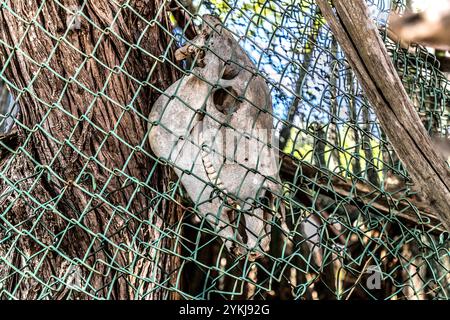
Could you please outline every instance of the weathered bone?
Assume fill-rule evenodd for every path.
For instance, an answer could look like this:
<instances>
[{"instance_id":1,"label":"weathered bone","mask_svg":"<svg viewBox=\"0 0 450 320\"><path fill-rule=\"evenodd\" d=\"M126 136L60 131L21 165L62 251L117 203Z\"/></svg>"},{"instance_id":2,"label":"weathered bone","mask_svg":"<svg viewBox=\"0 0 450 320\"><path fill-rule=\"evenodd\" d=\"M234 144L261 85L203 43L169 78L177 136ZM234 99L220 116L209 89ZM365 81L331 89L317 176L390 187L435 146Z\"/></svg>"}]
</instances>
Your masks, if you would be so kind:
<instances>
[{"instance_id":1,"label":"weathered bone","mask_svg":"<svg viewBox=\"0 0 450 320\"><path fill-rule=\"evenodd\" d=\"M229 31L223 28L220 20L213 16L205 15L201 33L175 54L177 59L192 58L195 64L191 74L184 76L167 89L154 104L150 117L150 142L153 152L160 158L171 164L200 214L214 227L216 232L222 237L228 250L237 254L250 252L250 256L255 257L269 249L272 218L267 218L267 210L254 205L255 200L269 192L269 196L281 193L275 152L271 146L274 142L272 132L273 127L272 104L269 89L262 77L258 74L254 65ZM226 140L229 128L235 129L238 150L229 152L230 141ZM244 159L237 161L229 160L243 155ZM240 150L248 146L250 150ZM287 229L283 221L283 228Z\"/></svg>"}]
</instances>

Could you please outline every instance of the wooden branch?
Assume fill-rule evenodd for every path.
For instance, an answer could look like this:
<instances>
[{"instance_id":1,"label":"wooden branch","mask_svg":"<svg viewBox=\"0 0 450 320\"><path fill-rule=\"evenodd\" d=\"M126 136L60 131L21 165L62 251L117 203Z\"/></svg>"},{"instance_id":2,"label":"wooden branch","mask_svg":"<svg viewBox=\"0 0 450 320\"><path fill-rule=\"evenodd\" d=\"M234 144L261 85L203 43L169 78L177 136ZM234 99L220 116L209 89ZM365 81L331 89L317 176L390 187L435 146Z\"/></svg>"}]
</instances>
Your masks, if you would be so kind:
<instances>
[{"instance_id":1,"label":"wooden branch","mask_svg":"<svg viewBox=\"0 0 450 320\"><path fill-rule=\"evenodd\" d=\"M335 12L327 0L316 0L332 31L345 53L348 60L365 91L367 97L373 107L382 127L394 149L415 183L421 187L446 229L450 231L450 173L448 167L433 147L431 140L405 90L382 40L374 23L369 16L367 6L363 0L334 0Z\"/></svg>"},{"instance_id":2,"label":"wooden branch","mask_svg":"<svg viewBox=\"0 0 450 320\"><path fill-rule=\"evenodd\" d=\"M393 214L401 221L406 224L413 226L421 226L434 233L439 234L445 231L436 214L431 211L428 204L420 202L414 199L400 198L384 194L378 190L367 185L366 183L349 181L328 171L323 171L311 164L305 163L292 158L287 155L282 156L280 174L284 180L291 181L301 173L301 176L311 180L316 186L320 188L320 194L318 198L325 196L331 199L336 199L336 196L348 199L353 199L360 204L373 207L374 211L386 216Z\"/></svg>"}]
</instances>

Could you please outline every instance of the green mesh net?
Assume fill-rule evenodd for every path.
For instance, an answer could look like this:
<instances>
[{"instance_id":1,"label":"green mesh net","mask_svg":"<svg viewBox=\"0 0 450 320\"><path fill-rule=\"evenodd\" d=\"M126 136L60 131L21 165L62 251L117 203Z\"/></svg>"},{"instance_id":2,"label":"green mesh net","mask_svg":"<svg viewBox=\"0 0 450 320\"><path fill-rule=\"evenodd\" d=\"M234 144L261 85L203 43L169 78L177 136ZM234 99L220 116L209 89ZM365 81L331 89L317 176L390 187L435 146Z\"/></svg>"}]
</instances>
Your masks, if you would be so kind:
<instances>
[{"instance_id":1,"label":"green mesh net","mask_svg":"<svg viewBox=\"0 0 450 320\"><path fill-rule=\"evenodd\" d=\"M28 5L5 0L1 2L0 61L0 299L430 299L449 299L450 263L448 234L418 187L413 185L393 150L345 57L314 1L262 0L198 1L72 1L37 1ZM249 253L232 254L215 227L199 212L199 206L173 170L180 164L155 156L148 143L150 129L161 124L148 118L153 103L175 80L192 75L197 61L176 61L175 50L192 41L205 13L217 15L249 57L271 92L273 125L280 155L277 203L272 207L264 197L253 199L253 204L277 213L284 206L289 234L282 230L280 218L267 218L272 227L270 249L254 260ZM386 23L390 10L403 10L407 4L400 1L371 0L366 1L405 87L430 134L447 137L449 125L449 83L437 56L422 47L402 48L387 37ZM249 214L242 208L234 208L237 221ZM238 244L243 241L237 231L230 241ZM182 100L178 90L170 98Z\"/></svg>"}]
</instances>

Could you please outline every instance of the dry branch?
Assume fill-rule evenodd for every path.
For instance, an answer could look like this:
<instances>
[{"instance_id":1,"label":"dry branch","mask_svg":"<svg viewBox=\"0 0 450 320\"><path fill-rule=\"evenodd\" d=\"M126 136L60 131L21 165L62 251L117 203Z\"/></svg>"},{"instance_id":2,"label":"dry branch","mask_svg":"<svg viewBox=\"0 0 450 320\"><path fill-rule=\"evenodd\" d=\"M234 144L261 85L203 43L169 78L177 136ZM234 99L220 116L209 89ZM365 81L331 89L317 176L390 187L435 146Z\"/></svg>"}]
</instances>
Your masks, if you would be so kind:
<instances>
[{"instance_id":1,"label":"dry branch","mask_svg":"<svg viewBox=\"0 0 450 320\"><path fill-rule=\"evenodd\" d=\"M333 0L335 11L327 0L316 0L331 29L345 53L348 61L358 78L370 102L373 107L382 127L398 156L408 171L415 183L421 188L447 230L450 230L450 173L444 161L433 148L431 140L405 90L382 40L374 23L369 16L367 6L363 0Z\"/></svg>"},{"instance_id":2,"label":"dry branch","mask_svg":"<svg viewBox=\"0 0 450 320\"><path fill-rule=\"evenodd\" d=\"M362 205L370 206L380 214L386 216L393 214L403 223L410 225L412 227L417 227L421 226L437 234L445 231L440 223L438 216L430 210L428 204L420 202L412 198L400 198L384 194L378 190L369 186L365 183L347 180L340 176L336 175L330 176L332 173L321 170L313 165L295 160L286 155L282 157L281 176L286 180L292 181L295 176L300 172L302 176L310 180L320 188L320 193L319 198L326 196L334 200L337 196L346 199L352 198Z\"/></svg>"}]
</instances>

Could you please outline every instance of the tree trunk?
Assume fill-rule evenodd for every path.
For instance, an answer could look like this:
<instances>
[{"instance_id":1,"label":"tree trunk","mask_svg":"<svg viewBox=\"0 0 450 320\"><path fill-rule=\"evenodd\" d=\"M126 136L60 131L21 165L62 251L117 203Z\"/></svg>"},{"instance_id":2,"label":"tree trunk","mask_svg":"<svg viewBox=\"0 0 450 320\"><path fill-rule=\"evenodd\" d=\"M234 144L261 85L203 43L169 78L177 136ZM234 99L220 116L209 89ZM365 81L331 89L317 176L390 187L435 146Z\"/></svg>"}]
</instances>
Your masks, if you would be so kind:
<instances>
[{"instance_id":1,"label":"tree trunk","mask_svg":"<svg viewBox=\"0 0 450 320\"><path fill-rule=\"evenodd\" d=\"M171 298L163 288L173 287L173 273L179 261L167 251L176 253L175 242L161 230L181 219L181 208L168 199L171 195L160 196L168 186L169 170L159 167L151 156L147 136L147 118L152 104L162 91L177 79L176 69L156 58L172 53L168 50L170 37L160 26L167 28L163 0L142 0L120 1L99 0L83 2L66 0L63 8L55 1L9 1L0 6L0 58L3 78L7 79L13 95L20 106L20 148L0 164L0 298L45 299L79 298L142 299ZM83 12L79 16L69 13L74 9Z\"/></svg>"}]
</instances>

